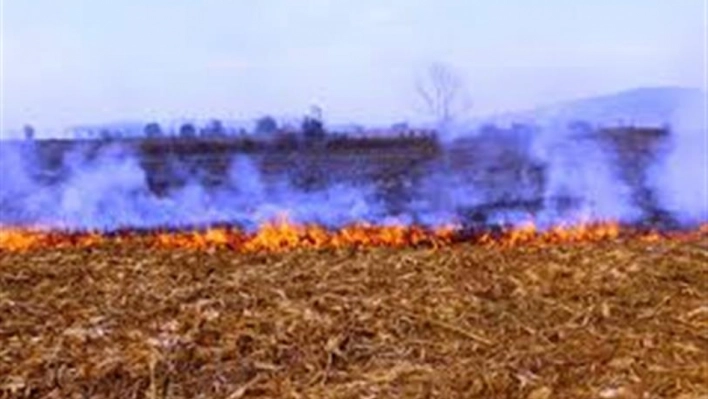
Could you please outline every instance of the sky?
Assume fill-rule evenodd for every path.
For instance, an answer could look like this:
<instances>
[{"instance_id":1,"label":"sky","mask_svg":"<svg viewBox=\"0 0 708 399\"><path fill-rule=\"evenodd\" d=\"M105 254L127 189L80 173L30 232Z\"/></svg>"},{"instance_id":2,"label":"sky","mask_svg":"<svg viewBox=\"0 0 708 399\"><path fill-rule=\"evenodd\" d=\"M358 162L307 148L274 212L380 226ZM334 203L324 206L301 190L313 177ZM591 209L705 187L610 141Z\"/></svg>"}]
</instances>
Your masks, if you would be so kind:
<instances>
[{"instance_id":1,"label":"sky","mask_svg":"<svg viewBox=\"0 0 708 399\"><path fill-rule=\"evenodd\" d=\"M430 63L441 62L453 67L466 83L473 104L472 115L484 115L643 86L706 87L706 0L356 0L1 0L1 133L32 123L40 133L74 125L122 121L167 121L181 118L247 120L264 114L301 115L313 104L321 105L327 122L375 124L426 120L414 87Z\"/></svg>"}]
</instances>

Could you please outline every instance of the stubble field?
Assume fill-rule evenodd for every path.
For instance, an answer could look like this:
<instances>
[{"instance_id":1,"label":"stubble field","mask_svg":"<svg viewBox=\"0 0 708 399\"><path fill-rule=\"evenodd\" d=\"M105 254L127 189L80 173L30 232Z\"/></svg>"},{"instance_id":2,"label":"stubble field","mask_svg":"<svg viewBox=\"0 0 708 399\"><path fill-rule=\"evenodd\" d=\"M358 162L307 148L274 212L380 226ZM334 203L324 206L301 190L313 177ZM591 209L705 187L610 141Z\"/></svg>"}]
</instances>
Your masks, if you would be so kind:
<instances>
[{"instance_id":1,"label":"stubble field","mask_svg":"<svg viewBox=\"0 0 708 399\"><path fill-rule=\"evenodd\" d=\"M280 253L237 253L228 249L155 248L140 242L109 241L83 247L51 248L0 252L0 396L10 398L416 398L511 397L534 398L702 398L708 395L708 237L703 231L685 239L620 237L595 242L540 245L529 242L505 247L465 244L432 248L297 249Z\"/></svg>"}]
</instances>

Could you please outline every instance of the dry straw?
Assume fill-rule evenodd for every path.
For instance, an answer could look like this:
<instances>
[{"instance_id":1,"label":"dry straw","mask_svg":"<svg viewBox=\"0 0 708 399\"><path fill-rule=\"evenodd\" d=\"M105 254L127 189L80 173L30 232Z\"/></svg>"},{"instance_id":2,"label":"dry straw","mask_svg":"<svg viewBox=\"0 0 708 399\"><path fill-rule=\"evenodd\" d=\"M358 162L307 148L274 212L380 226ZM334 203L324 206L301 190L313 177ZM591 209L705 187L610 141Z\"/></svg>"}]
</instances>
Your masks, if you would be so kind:
<instances>
[{"instance_id":1,"label":"dry straw","mask_svg":"<svg viewBox=\"0 0 708 399\"><path fill-rule=\"evenodd\" d=\"M618 237L599 241L551 245L519 238L517 245L505 247L465 244L437 247L295 249L278 253L239 253L226 246L201 249L157 247L145 239L103 240L70 246L48 245L30 250L0 252L0 398L472 398L701 398L708 394L708 237L701 232L690 239Z\"/></svg>"}]
</instances>

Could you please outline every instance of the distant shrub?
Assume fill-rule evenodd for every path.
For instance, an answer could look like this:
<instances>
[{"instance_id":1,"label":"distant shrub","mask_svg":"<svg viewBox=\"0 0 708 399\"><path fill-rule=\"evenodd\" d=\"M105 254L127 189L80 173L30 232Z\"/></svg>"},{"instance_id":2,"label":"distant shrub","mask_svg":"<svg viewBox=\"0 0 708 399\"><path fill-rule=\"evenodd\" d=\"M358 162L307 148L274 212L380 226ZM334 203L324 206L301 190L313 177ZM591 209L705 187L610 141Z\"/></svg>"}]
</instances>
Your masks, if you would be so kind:
<instances>
[{"instance_id":1,"label":"distant shrub","mask_svg":"<svg viewBox=\"0 0 708 399\"><path fill-rule=\"evenodd\" d=\"M25 125L23 128L24 138L27 140L34 140L35 136L35 130L33 126L29 125Z\"/></svg>"},{"instance_id":2,"label":"distant shrub","mask_svg":"<svg viewBox=\"0 0 708 399\"><path fill-rule=\"evenodd\" d=\"M256 122L255 132L260 135L268 135L274 133L278 130L278 126L276 121L273 117L269 116L260 117Z\"/></svg>"},{"instance_id":3,"label":"distant shrub","mask_svg":"<svg viewBox=\"0 0 708 399\"><path fill-rule=\"evenodd\" d=\"M309 117L305 117L302 124L302 130L304 138L309 140L316 139L320 139L324 138L325 134L324 126L322 121L318 119Z\"/></svg>"},{"instance_id":4,"label":"distant shrub","mask_svg":"<svg viewBox=\"0 0 708 399\"><path fill-rule=\"evenodd\" d=\"M226 136L226 130L222 122L217 119L212 119L202 131L202 136L211 137L221 137Z\"/></svg>"},{"instance_id":5,"label":"distant shrub","mask_svg":"<svg viewBox=\"0 0 708 399\"><path fill-rule=\"evenodd\" d=\"M196 137L197 130L196 129L194 125L190 123L186 123L182 125L181 125L179 129L179 136L185 138L192 138Z\"/></svg>"},{"instance_id":6,"label":"distant shrub","mask_svg":"<svg viewBox=\"0 0 708 399\"><path fill-rule=\"evenodd\" d=\"M161 127L158 123L154 122L150 123L149 123L144 127L143 131L145 136L149 138L152 138L159 137L163 136L163 131Z\"/></svg>"}]
</instances>

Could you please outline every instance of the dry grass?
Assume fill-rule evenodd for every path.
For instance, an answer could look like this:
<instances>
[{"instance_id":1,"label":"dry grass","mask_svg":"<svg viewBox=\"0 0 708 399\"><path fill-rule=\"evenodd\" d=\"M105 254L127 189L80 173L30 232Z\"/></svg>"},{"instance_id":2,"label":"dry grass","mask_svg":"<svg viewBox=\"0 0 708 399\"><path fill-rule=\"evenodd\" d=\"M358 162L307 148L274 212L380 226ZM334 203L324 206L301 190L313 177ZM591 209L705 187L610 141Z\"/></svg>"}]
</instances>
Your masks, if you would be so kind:
<instances>
[{"instance_id":1,"label":"dry grass","mask_svg":"<svg viewBox=\"0 0 708 399\"><path fill-rule=\"evenodd\" d=\"M464 245L435 249L394 249L299 251L268 255L236 254L227 250L191 251L106 242L98 246L0 254L0 397L65 398L415 398L497 397L548 398L698 398L708 396L708 236L692 241L661 240L657 242L635 240L537 247L528 244L506 249Z\"/></svg>"}]
</instances>

